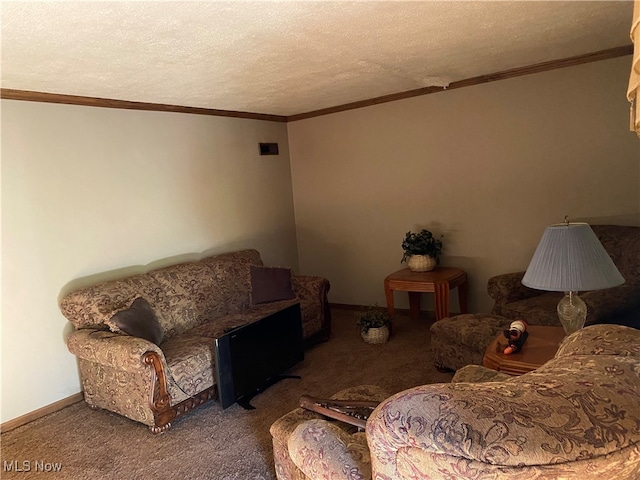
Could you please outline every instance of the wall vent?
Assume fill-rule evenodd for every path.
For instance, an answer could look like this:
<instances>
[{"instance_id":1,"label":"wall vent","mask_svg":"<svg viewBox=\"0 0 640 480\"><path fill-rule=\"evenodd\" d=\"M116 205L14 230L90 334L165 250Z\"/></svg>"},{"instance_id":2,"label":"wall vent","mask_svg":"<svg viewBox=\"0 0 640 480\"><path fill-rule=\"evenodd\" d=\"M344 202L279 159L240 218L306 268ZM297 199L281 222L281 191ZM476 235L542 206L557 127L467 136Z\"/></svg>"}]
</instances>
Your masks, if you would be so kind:
<instances>
[{"instance_id":1,"label":"wall vent","mask_svg":"<svg viewBox=\"0 0 640 480\"><path fill-rule=\"evenodd\" d=\"M259 143L260 155L277 155L279 154L278 143Z\"/></svg>"}]
</instances>

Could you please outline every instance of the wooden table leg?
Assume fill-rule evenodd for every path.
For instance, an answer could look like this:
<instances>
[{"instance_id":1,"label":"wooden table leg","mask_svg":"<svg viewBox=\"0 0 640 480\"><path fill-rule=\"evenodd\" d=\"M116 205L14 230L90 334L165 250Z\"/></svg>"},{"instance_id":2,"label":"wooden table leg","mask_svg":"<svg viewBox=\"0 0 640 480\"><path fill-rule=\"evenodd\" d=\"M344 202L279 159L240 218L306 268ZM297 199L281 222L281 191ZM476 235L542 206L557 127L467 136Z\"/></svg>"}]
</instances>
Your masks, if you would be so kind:
<instances>
[{"instance_id":1,"label":"wooden table leg","mask_svg":"<svg viewBox=\"0 0 640 480\"><path fill-rule=\"evenodd\" d=\"M410 318L414 320L419 319L420 315L420 292L408 292L409 296L410 306Z\"/></svg>"},{"instance_id":2,"label":"wooden table leg","mask_svg":"<svg viewBox=\"0 0 640 480\"><path fill-rule=\"evenodd\" d=\"M466 279L463 283L458 286L458 292L460 311L463 314L468 313L468 285Z\"/></svg>"},{"instance_id":3,"label":"wooden table leg","mask_svg":"<svg viewBox=\"0 0 640 480\"><path fill-rule=\"evenodd\" d=\"M389 287L389 283L385 280L384 286L387 306L387 310L389 315L393 318L395 313L394 304L394 291Z\"/></svg>"},{"instance_id":4,"label":"wooden table leg","mask_svg":"<svg viewBox=\"0 0 640 480\"><path fill-rule=\"evenodd\" d=\"M436 320L440 320L449 316L450 288L449 283L439 283L435 285L434 292L435 300L436 316Z\"/></svg>"}]
</instances>

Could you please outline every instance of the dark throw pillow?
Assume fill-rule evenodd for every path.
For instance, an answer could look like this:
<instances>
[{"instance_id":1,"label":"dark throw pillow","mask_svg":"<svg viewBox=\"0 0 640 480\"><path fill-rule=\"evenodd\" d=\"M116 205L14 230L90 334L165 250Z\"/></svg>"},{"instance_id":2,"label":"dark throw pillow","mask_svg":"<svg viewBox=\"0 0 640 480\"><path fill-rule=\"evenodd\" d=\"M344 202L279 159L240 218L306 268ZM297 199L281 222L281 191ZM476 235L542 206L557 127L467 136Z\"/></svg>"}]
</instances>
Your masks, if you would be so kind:
<instances>
[{"instance_id":1,"label":"dark throw pillow","mask_svg":"<svg viewBox=\"0 0 640 480\"><path fill-rule=\"evenodd\" d=\"M254 305L282 300L294 299L296 296L292 288L291 275L291 270L287 268L283 268L256 266L252 265L250 268L251 280L251 303Z\"/></svg>"},{"instance_id":2,"label":"dark throw pillow","mask_svg":"<svg viewBox=\"0 0 640 480\"><path fill-rule=\"evenodd\" d=\"M129 308L116 312L105 322L113 332L121 332L133 336L145 339L159 346L163 339L163 332L160 324L149 302L140 296L134 299Z\"/></svg>"}]
</instances>

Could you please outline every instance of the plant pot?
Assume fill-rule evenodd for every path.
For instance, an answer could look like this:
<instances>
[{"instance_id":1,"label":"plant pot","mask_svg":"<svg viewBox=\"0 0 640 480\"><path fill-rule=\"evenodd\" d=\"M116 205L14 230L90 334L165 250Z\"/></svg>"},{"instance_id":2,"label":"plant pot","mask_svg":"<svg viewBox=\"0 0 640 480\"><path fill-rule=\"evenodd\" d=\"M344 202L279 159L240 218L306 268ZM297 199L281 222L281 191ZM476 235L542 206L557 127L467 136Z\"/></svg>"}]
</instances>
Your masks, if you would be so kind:
<instances>
[{"instance_id":1,"label":"plant pot","mask_svg":"<svg viewBox=\"0 0 640 480\"><path fill-rule=\"evenodd\" d=\"M361 332L361 335L365 342L373 344L379 344L384 343L388 340L389 334L389 328L386 326L380 327L370 328L365 332L364 328Z\"/></svg>"},{"instance_id":2,"label":"plant pot","mask_svg":"<svg viewBox=\"0 0 640 480\"><path fill-rule=\"evenodd\" d=\"M411 255L407 262L409 269L415 272L423 272L430 271L434 269L437 263L435 259L427 255Z\"/></svg>"}]
</instances>

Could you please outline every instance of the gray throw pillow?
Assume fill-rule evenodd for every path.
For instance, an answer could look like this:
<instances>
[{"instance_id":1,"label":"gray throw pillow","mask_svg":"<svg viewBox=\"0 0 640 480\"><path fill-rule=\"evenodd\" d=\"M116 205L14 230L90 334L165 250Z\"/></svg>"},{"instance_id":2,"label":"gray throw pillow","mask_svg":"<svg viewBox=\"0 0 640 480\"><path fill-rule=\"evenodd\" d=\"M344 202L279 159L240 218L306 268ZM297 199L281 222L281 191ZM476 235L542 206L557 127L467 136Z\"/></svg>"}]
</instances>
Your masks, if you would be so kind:
<instances>
[{"instance_id":1,"label":"gray throw pillow","mask_svg":"<svg viewBox=\"0 0 640 480\"><path fill-rule=\"evenodd\" d=\"M141 297L136 297L132 302L128 308L116 312L105 322L113 332L120 332L129 335L145 339L152 342L157 345L161 343L164 335L160 324L151 306L148 301Z\"/></svg>"},{"instance_id":2,"label":"gray throw pillow","mask_svg":"<svg viewBox=\"0 0 640 480\"><path fill-rule=\"evenodd\" d=\"M250 269L251 277L251 303L255 305L263 303L268 303L276 301L292 299L296 297L296 295L292 288L291 274L291 270L287 268L267 267L251 265Z\"/></svg>"}]
</instances>

